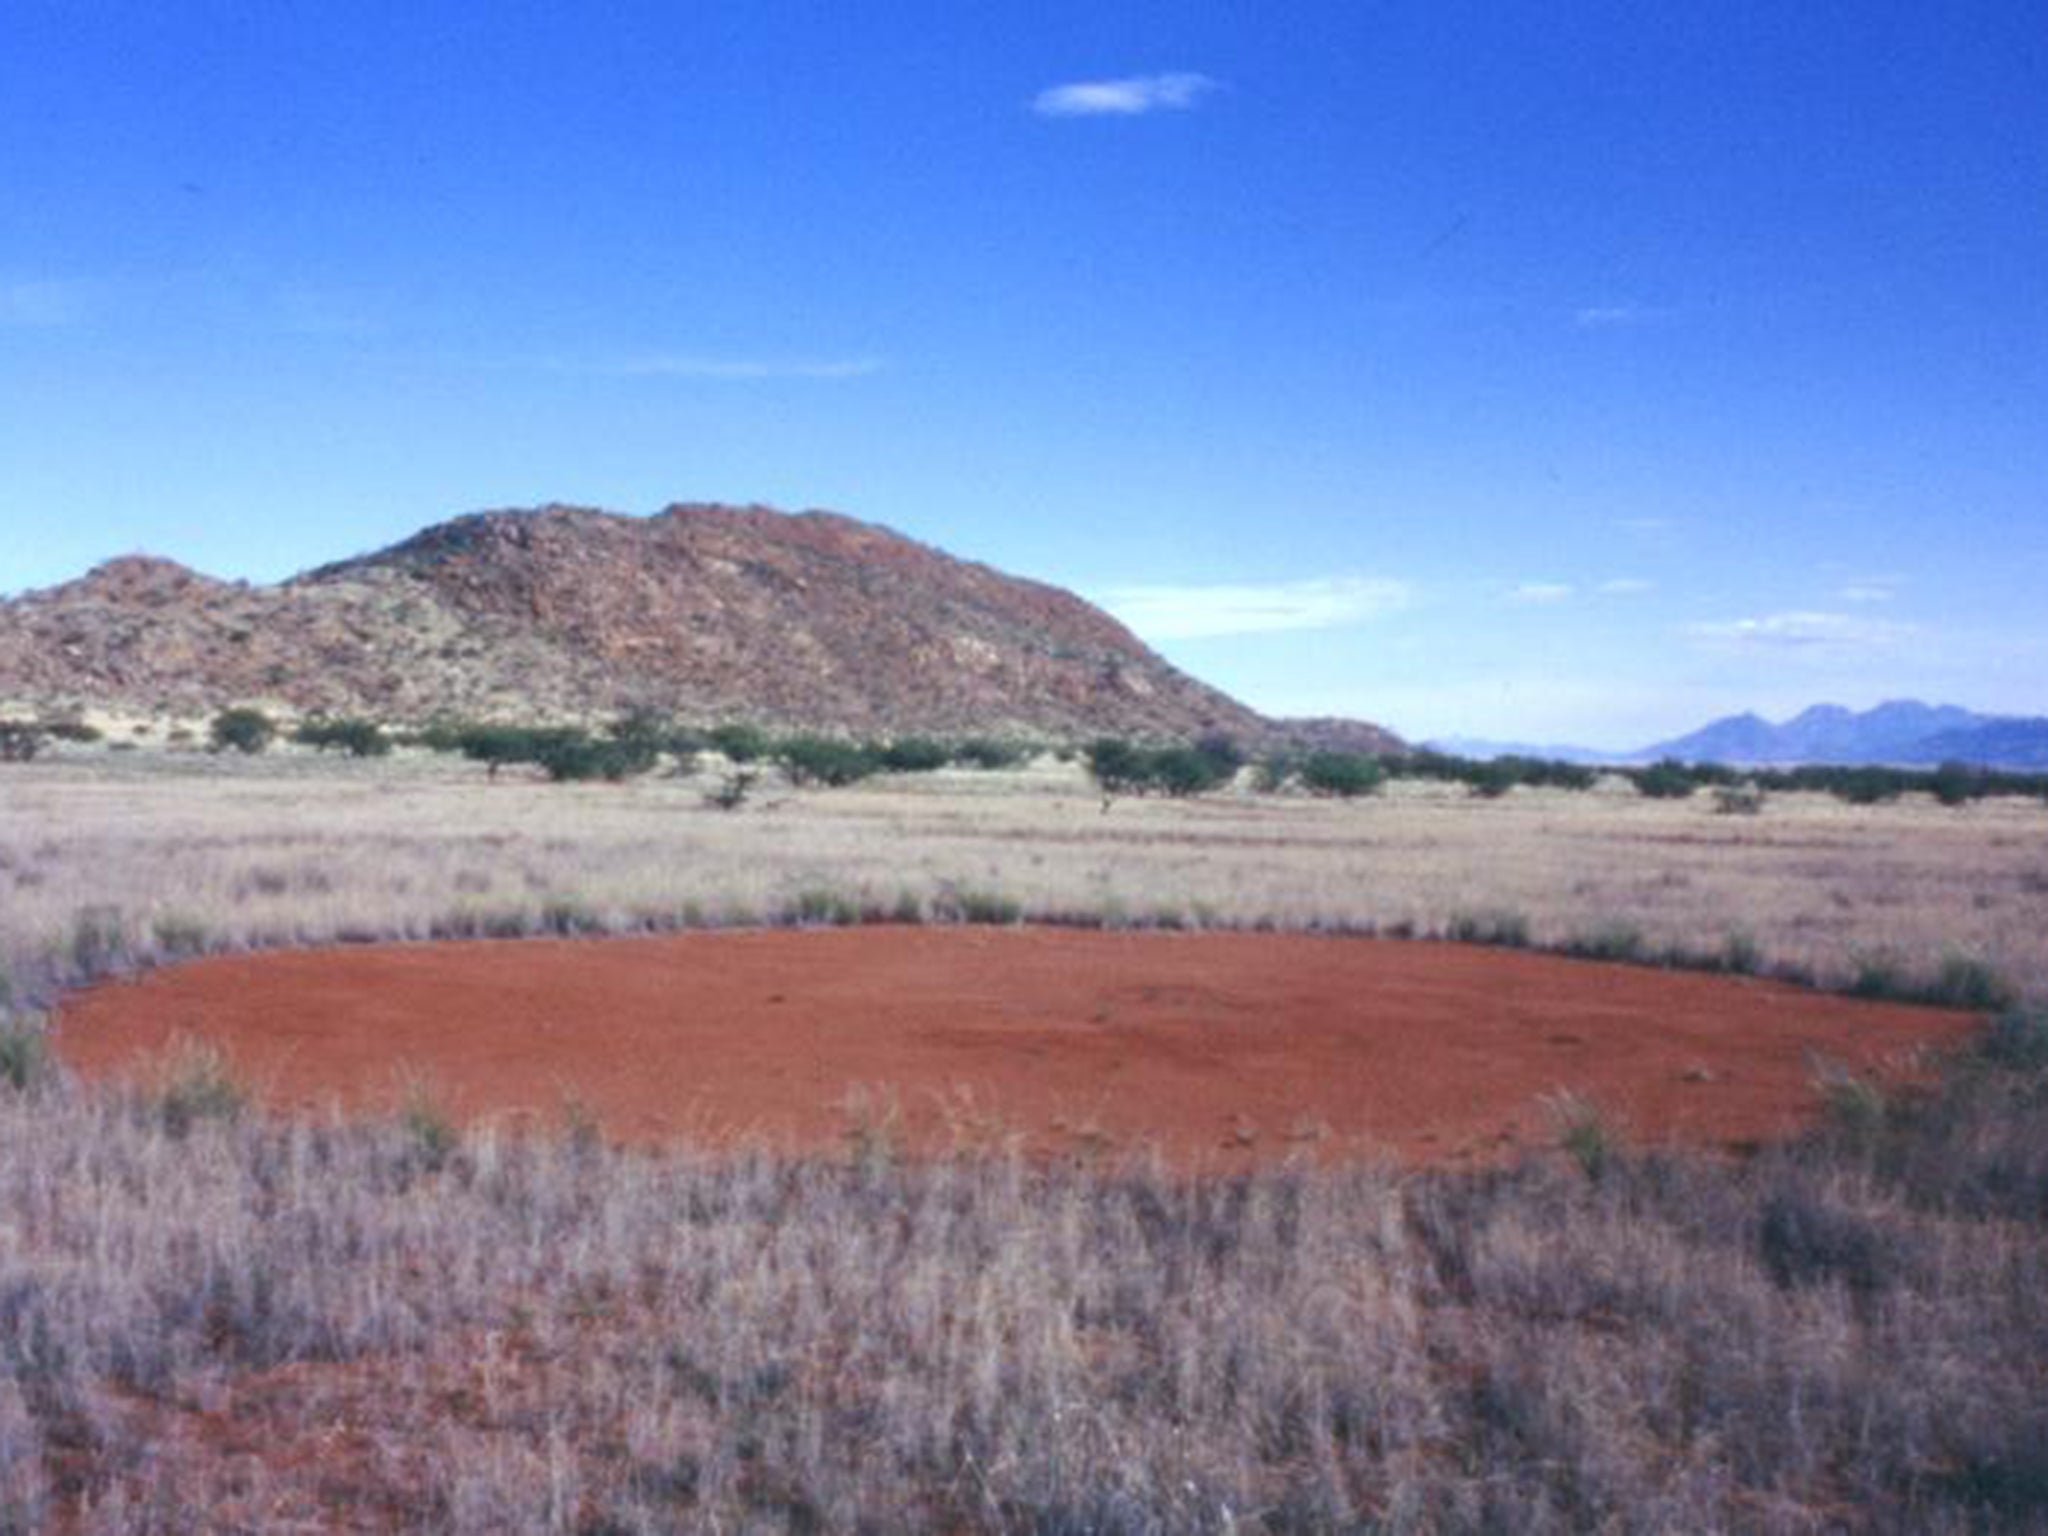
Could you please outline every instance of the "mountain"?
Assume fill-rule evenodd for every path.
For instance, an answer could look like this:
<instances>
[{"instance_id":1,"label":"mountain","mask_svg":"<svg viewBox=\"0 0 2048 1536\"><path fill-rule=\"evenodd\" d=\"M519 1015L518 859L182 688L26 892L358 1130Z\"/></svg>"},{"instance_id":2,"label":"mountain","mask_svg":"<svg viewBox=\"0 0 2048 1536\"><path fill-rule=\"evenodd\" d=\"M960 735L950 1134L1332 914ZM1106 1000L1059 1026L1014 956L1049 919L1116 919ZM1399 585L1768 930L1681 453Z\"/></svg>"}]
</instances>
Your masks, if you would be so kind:
<instances>
[{"instance_id":1,"label":"mountain","mask_svg":"<svg viewBox=\"0 0 2048 1536\"><path fill-rule=\"evenodd\" d=\"M1912 763L1955 761L2022 771L2048 771L2048 718L1991 718L1971 727L1938 733L1919 742Z\"/></svg>"},{"instance_id":2,"label":"mountain","mask_svg":"<svg viewBox=\"0 0 2048 1536\"><path fill-rule=\"evenodd\" d=\"M1812 706L1779 725L1750 712L1722 717L1692 732L1631 751L1610 751L1558 744L1538 745L1456 737L1429 740L1425 747L1475 759L1517 756L1596 765L1644 764L1663 758L1742 765L1857 764L1920 767L1953 761L1981 767L2021 771L2048 770L2048 718L1988 716L1958 706L1890 701L1860 713L1832 703Z\"/></svg>"},{"instance_id":3,"label":"mountain","mask_svg":"<svg viewBox=\"0 0 2048 1536\"><path fill-rule=\"evenodd\" d=\"M1896 700L1859 713L1831 703L1812 706L1779 725L1752 714L1729 716L1689 734L1645 747L1643 757L1736 763L1920 764L1943 760L1928 742L1989 724L1992 719L1953 705L1934 706L1911 700Z\"/></svg>"},{"instance_id":4,"label":"mountain","mask_svg":"<svg viewBox=\"0 0 2048 1536\"><path fill-rule=\"evenodd\" d=\"M1949 761L2019 771L2048 769L2048 718L1995 717L1958 707L1903 700L1887 702L1860 713L1835 704L1816 705L1777 725L1752 712L1726 716L1687 734L1624 753L1557 745L1536 746L1457 737L1426 743L1431 747L1469 757L1527 756L1591 764L1641 764L1669 757L1691 762L1763 765L1824 764L1845 765L1932 766Z\"/></svg>"},{"instance_id":5,"label":"mountain","mask_svg":"<svg viewBox=\"0 0 2048 1536\"><path fill-rule=\"evenodd\" d=\"M1251 744L1287 735L1286 728L1171 667L1107 614L1067 592L958 559L882 527L830 513L683 503L646 518L568 506L476 513L439 524L382 551L320 567L274 586L219 581L149 555L112 559L75 581L0 602L0 700L195 714L235 701L414 721L436 716L585 718L641 705L704 721L732 718L823 729L1192 735L1221 730Z\"/></svg>"}]
</instances>

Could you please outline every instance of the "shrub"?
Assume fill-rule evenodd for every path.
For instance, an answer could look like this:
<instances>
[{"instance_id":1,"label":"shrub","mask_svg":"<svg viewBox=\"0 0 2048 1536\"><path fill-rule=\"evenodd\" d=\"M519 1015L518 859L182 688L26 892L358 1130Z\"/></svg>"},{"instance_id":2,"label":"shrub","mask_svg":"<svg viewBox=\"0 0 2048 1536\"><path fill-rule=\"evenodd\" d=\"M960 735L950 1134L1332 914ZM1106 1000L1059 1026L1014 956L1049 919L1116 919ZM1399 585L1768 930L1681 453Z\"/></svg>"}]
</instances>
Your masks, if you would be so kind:
<instances>
[{"instance_id":1,"label":"shrub","mask_svg":"<svg viewBox=\"0 0 2048 1536\"><path fill-rule=\"evenodd\" d=\"M953 761L960 766L986 770L999 770L1018 766L1030 758L1032 749L1027 743L984 736L968 737L953 747Z\"/></svg>"},{"instance_id":2,"label":"shrub","mask_svg":"<svg viewBox=\"0 0 2048 1536\"><path fill-rule=\"evenodd\" d=\"M1830 1119L1853 1144L1868 1147L1885 1128L1891 1113L1891 1105L1883 1089L1868 1079L1830 1068L1820 1074L1817 1084Z\"/></svg>"},{"instance_id":3,"label":"shrub","mask_svg":"<svg viewBox=\"0 0 2048 1536\"><path fill-rule=\"evenodd\" d=\"M645 740L594 738L579 730L564 729L536 733L531 756L553 782L585 781L599 779L615 783L650 770L658 759L656 749Z\"/></svg>"},{"instance_id":4,"label":"shrub","mask_svg":"<svg viewBox=\"0 0 2048 1536\"><path fill-rule=\"evenodd\" d=\"M1832 788L1837 797L1856 805L1872 805L1894 801L1903 793L1909 780L1897 771L1880 768L1856 768L1847 770L1835 777Z\"/></svg>"},{"instance_id":5,"label":"shrub","mask_svg":"<svg viewBox=\"0 0 2048 1536\"><path fill-rule=\"evenodd\" d=\"M1599 1182L1613 1165L1618 1151L1618 1139L1610 1122L1597 1105L1578 1095L1567 1091L1556 1094L1546 1102L1546 1107L1557 1129L1558 1143L1590 1181Z\"/></svg>"},{"instance_id":6,"label":"shrub","mask_svg":"<svg viewBox=\"0 0 2048 1536\"><path fill-rule=\"evenodd\" d=\"M723 811L737 811L747 802L757 775L754 771L743 770L724 776L719 785L705 793L704 800L707 805Z\"/></svg>"},{"instance_id":7,"label":"shrub","mask_svg":"<svg viewBox=\"0 0 2048 1536\"><path fill-rule=\"evenodd\" d=\"M1764 793L1754 782L1716 787L1714 794L1714 809L1717 814L1726 815L1753 816L1761 813L1765 802Z\"/></svg>"},{"instance_id":8,"label":"shrub","mask_svg":"<svg viewBox=\"0 0 2048 1536\"><path fill-rule=\"evenodd\" d=\"M1648 798L1677 799L1690 797L1699 783L1694 771L1675 759L1664 759L1646 768L1635 771L1631 776L1639 793Z\"/></svg>"},{"instance_id":9,"label":"shrub","mask_svg":"<svg viewBox=\"0 0 2048 1536\"><path fill-rule=\"evenodd\" d=\"M2008 1011L1991 1021L1980 1040L1977 1051L1980 1057L1996 1066L2010 1070L2031 1072L2048 1069L2048 1007Z\"/></svg>"},{"instance_id":10,"label":"shrub","mask_svg":"<svg viewBox=\"0 0 2048 1536\"><path fill-rule=\"evenodd\" d=\"M650 770L656 763L659 749L646 736L596 737L577 727L524 727L494 724L465 727L457 738L463 756L486 763L494 779L499 768L510 763L535 763L554 783L597 779L615 782Z\"/></svg>"},{"instance_id":11,"label":"shrub","mask_svg":"<svg viewBox=\"0 0 2048 1536\"><path fill-rule=\"evenodd\" d=\"M462 743L466 732L476 728L461 721L447 718L437 718L400 738L408 744L418 746L437 753L458 753L462 751Z\"/></svg>"},{"instance_id":12,"label":"shrub","mask_svg":"<svg viewBox=\"0 0 2048 1536\"><path fill-rule=\"evenodd\" d=\"M1211 755L1197 747L1176 746L1158 749L1148 755L1147 774L1150 782L1172 797L1185 798L1221 787L1229 782L1236 772L1236 763Z\"/></svg>"},{"instance_id":13,"label":"shrub","mask_svg":"<svg viewBox=\"0 0 2048 1536\"><path fill-rule=\"evenodd\" d=\"M1395 777L1463 784L1481 798L1498 798L1516 786L1551 787L1580 791L1592 788L1599 776L1596 769L1560 760L1508 754L1481 761L1425 748L1414 750L1394 760L1390 766Z\"/></svg>"},{"instance_id":14,"label":"shrub","mask_svg":"<svg viewBox=\"0 0 2048 1536\"><path fill-rule=\"evenodd\" d=\"M934 920L989 925L1015 925L1023 920L1023 905L1013 898L993 891L948 886L935 895L930 904L930 914Z\"/></svg>"},{"instance_id":15,"label":"shrub","mask_svg":"<svg viewBox=\"0 0 2048 1536\"><path fill-rule=\"evenodd\" d=\"M534 731L503 724L474 724L457 729L453 739L455 747L465 758L486 764L490 778L495 778L500 768L506 764L532 761L535 749Z\"/></svg>"},{"instance_id":16,"label":"shrub","mask_svg":"<svg viewBox=\"0 0 2048 1536\"><path fill-rule=\"evenodd\" d=\"M261 710L249 707L235 707L221 710L210 723L210 740L215 750L233 750L252 755L263 752L275 737L277 729L275 722Z\"/></svg>"},{"instance_id":17,"label":"shrub","mask_svg":"<svg viewBox=\"0 0 2048 1536\"><path fill-rule=\"evenodd\" d=\"M685 767L706 744L706 735L696 729L678 724L662 713L652 708L639 707L622 714L607 727L606 734L612 741L640 749L651 755L665 753L672 755Z\"/></svg>"},{"instance_id":18,"label":"shrub","mask_svg":"<svg viewBox=\"0 0 2048 1536\"><path fill-rule=\"evenodd\" d=\"M43 1030L36 1021L0 1016L0 1080L18 1092L27 1091L40 1081L47 1064L47 1041Z\"/></svg>"},{"instance_id":19,"label":"shrub","mask_svg":"<svg viewBox=\"0 0 2048 1536\"><path fill-rule=\"evenodd\" d=\"M1646 951L1646 941L1640 929L1625 923L1610 923L1574 936L1563 946L1566 952L1578 958L1615 962L1632 962L1642 960Z\"/></svg>"},{"instance_id":20,"label":"shrub","mask_svg":"<svg viewBox=\"0 0 2048 1536\"><path fill-rule=\"evenodd\" d=\"M1253 788L1260 793L1278 793L1300 772L1302 758L1297 754L1283 751L1271 754L1259 760L1254 769Z\"/></svg>"},{"instance_id":21,"label":"shrub","mask_svg":"<svg viewBox=\"0 0 2048 1536\"><path fill-rule=\"evenodd\" d=\"M128 929L120 907L96 903L82 907L75 913L69 944L70 957L74 971L81 979L92 980L112 975L125 967L131 952Z\"/></svg>"},{"instance_id":22,"label":"shrub","mask_svg":"<svg viewBox=\"0 0 2048 1536\"><path fill-rule=\"evenodd\" d=\"M420 1163L430 1172L438 1172L445 1166L459 1145L459 1134L425 1079L413 1078L407 1081L400 1116L400 1123Z\"/></svg>"},{"instance_id":23,"label":"shrub","mask_svg":"<svg viewBox=\"0 0 2048 1536\"><path fill-rule=\"evenodd\" d=\"M1982 772L1957 761L1944 761L1928 778L1928 788L1941 805L1953 807L1963 805L1987 793L1985 776Z\"/></svg>"},{"instance_id":24,"label":"shrub","mask_svg":"<svg viewBox=\"0 0 2048 1536\"><path fill-rule=\"evenodd\" d=\"M1874 952L1855 956L1853 962L1855 969L1848 991L1853 995L1873 999L1900 999L1910 996L1913 990L1902 965L1895 955L1885 952Z\"/></svg>"},{"instance_id":25,"label":"shrub","mask_svg":"<svg viewBox=\"0 0 2048 1536\"><path fill-rule=\"evenodd\" d=\"M586 904L571 897L554 897L543 902L537 915L538 931L556 936L567 937L603 932L605 925L601 915Z\"/></svg>"},{"instance_id":26,"label":"shrub","mask_svg":"<svg viewBox=\"0 0 2048 1536\"><path fill-rule=\"evenodd\" d=\"M1446 928L1447 937L1457 942L1515 948L1527 947L1530 942L1530 929L1526 917L1520 913L1504 909L1455 913Z\"/></svg>"},{"instance_id":27,"label":"shrub","mask_svg":"<svg viewBox=\"0 0 2048 1536\"><path fill-rule=\"evenodd\" d=\"M357 758L386 756L392 749L392 741L377 723L367 719L346 717L333 719L319 719L303 722L291 733L294 742L323 751L340 751Z\"/></svg>"},{"instance_id":28,"label":"shrub","mask_svg":"<svg viewBox=\"0 0 2048 1536\"><path fill-rule=\"evenodd\" d=\"M164 953L174 956L196 955L204 953L210 942L209 930L204 922L188 915L172 912L158 914L151 922L151 935L157 948Z\"/></svg>"},{"instance_id":29,"label":"shrub","mask_svg":"<svg viewBox=\"0 0 2048 1536\"><path fill-rule=\"evenodd\" d=\"M1089 771L1106 798L1117 793L1142 791L1148 779L1147 754L1140 748L1123 738L1097 738L1087 747L1086 758Z\"/></svg>"},{"instance_id":30,"label":"shrub","mask_svg":"<svg viewBox=\"0 0 2048 1536\"><path fill-rule=\"evenodd\" d=\"M1463 782L1467 769L1478 765L1469 760L1426 748L1418 748L1397 759L1397 772L1399 777L1438 782Z\"/></svg>"},{"instance_id":31,"label":"shrub","mask_svg":"<svg viewBox=\"0 0 2048 1536\"><path fill-rule=\"evenodd\" d=\"M743 723L728 723L716 727L708 732L708 739L711 746L735 763L744 764L754 762L768 755L772 744L766 732L754 725Z\"/></svg>"},{"instance_id":32,"label":"shrub","mask_svg":"<svg viewBox=\"0 0 2048 1536\"><path fill-rule=\"evenodd\" d=\"M42 721L41 728L51 738L76 744L91 744L103 740L103 732L91 724L75 719L59 719Z\"/></svg>"},{"instance_id":33,"label":"shrub","mask_svg":"<svg viewBox=\"0 0 2048 1536\"><path fill-rule=\"evenodd\" d=\"M1473 793L1482 798L1493 799L1505 796L1517 783L1517 776L1511 765L1499 760L1471 764L1464 768L1459 775Z\"/></svg>"},{"instance_id":34,"label":"shrub","mask_svg":"<svg viewBox=\"0 0 2048 1536\"><path fill-rule=\"evenodd\" d=\"M912 736L895 739L880 747L870 749L884 770L895 772L930 772L945 767L952 758L952 752L942 743L929 738Z\"/></svg>"},{"instance_id":35,"label":"shrub","mask_svg":"<svg viewBox=\"0 0 2048 1536\"><path fill-rule=\"evenodd\" d=\"M1212 764L1226 778L1233 777L1248 761L1246 754L1233 737L1226 732L1210 731L1202 734L1194 743L1194 749Z\"/></svg>"},{"instance_id":36,"label":"shrub","mask_svg":"<svg viewBox=\"0 0 2048 1536\"><path fill-rule=\"evenodd\" d=\"M1088 769L1107 799L1118 793L1142 794L1157 790L1175 797L1186 797L1220 787L1233 777L1240 763L1233 748L1226 752L1215 742L1207 750L1199 746L1170 746L1148 749L1120 738L1098 738L1087 750Z\"/></svg>"},{"instance_id":37,"label":"shrub","mask_svg":"<svg viewBox=\"0 0 2048 1536\"><path fill-rule=\"evenodd\" d=\"M1385 772L1378 760L1362 754L1330 751L1313 752L1302 761L1299 771L1301 783L1313 793L1347 799L1376 793L1384 781Z\"/></svg>"},{"instance_id":38,"label":"shrub","mask_svg":"<svg viewBox=\"0 0 2048 1536\"><path fill-rule=\"evenodd\" d=\"M1598 782L1599 772L1591 766L1555 760L1527 760L1528 765L1523 769L1523 780L1527 783L1577 791L1590 790Z\"/></svg>"},{"instance_id":39,"label":"shrub","mask_svg":"<svg viewBox=\"0 0 2048 1536\"><path fill-rule=\"evenodd\" d=\"M843 894L826 888L814 888L799 892L785 910L785 920L800 926L854 926L862 920L863 912L858 902Z\"/></svg>"},{"instance_id":40,"label":"shrub","mask_svg":"<svg viewBox=\"0 0 2048 1536\"><path fill-rule=\"evenodd\" d=\"M1981 960L1961 955L1951 955L1944 959L1928 992L1928 1000L1949 1006L1981 1012L1990 1012L2011 1007L2018 1000L2013 986L1992 967Z\"/></svg>"},{"instance_id":41,"label":"shrub","mask_svg":"<svg viewBox=\"0 0 2048 1536\"><path fill-rule=\"evenodd\" d=\"M1785 1290L1822 1283L1843 1283L1857 1293L1870 1294L1883 1289L1891 1279L1898 1258L1882 1229L1865 1214L1848 1208L1806 1182L1787 1180L1785 1186L1764 1197L1758 1225L1759 1258L1775 1283Z\"/></svg>"},{"instance_id":42,"label":"shrub","mask_svg":"<svg viewBox=\"0 0 2048 1536\"><path fill-rule=\"evenodd\" d=\"M774 757L792 783L799 786L816 783L831 787L841 787L871 776L879 767L878 759L866 748L855 743L825 736L804 734L786 738L775 746Z\"/></svg>"},{"instance_id":43,"label":"shrub","mask_svg":"<svg viewBox=\"0 0 2048 1536\"><path fill-rule=\"evenodd\" d=\"M44 728L32 722L17 720L0 720L0 762L27 762L33 760L41 750L45 736Z\"/></svg>"},{"instance_id":44,"label":"shrub","mask_svg":"<svg viewBox=\"0 0 2048 1536\"><path fill-rule=\"evenodd\" d=\"M211 1045L189 1040L182 1043L164 1064L154 1098L155 1109L166 1133L180 1139L205 1120L231 1121L239 1116L247 1103L247 1095L220 1051Z\"/></svg>"},{"instance_id":45,"label":"shrub","mask_svg":"<svg viewBox=\"0 0 2048 1536\"><path fill-rule=\"evenodd\" d=\"M1722 969L1735 974L1750 975L1757 973L1762 965L1762 951L1756 939L1748 933L1737 931L1727 934L1721 954L1720 963Z\"/></svg>"}]
</instances>

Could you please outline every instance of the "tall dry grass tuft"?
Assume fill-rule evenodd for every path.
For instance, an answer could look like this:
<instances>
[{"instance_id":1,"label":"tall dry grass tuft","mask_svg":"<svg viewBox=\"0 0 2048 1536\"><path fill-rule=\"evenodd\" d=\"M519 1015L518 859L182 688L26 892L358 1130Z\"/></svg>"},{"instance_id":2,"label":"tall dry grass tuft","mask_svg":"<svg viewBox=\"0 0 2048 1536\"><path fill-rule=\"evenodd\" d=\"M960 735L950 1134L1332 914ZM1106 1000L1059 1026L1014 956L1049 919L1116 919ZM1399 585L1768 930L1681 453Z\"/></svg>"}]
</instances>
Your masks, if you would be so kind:
<instances>
[{"instance_id":1,"label":"tall dry grass tuft","mask_svg":"<svg viewBox=\"0 0 2048 1536\"><path fill-rule=\"evenodd\" d=\"M622 1153L585 1138L425 1132L414 1111L377 1125L277 1121L250 1110L173 1125L154 1096L92 1096L54 1082L0 1097L0 1528L175 1529L289 1524L460 1531L864 1530L1819 1529L1957 1530L2048 1521L2048 1049L2023 1017L1928 1096L1741 1164L1604 1150L1597 1180L1560 1155L1478 1175L1300 1168L1200 1183L1137 1168L1033 1167L1001 1156L906 1164L869 1139L840 1161Z\"/></svg>"}]
</instances>

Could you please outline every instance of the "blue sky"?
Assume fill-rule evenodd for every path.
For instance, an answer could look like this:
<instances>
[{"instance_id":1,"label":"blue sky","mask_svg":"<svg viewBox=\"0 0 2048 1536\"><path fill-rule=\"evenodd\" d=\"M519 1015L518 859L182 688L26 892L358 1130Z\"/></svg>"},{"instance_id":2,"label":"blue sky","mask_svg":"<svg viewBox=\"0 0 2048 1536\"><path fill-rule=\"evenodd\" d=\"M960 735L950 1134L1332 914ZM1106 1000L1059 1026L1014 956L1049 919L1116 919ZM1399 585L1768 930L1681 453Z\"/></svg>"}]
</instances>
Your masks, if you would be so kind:
<instances>
[{"instance_id":1,"label":"blue sky","mask_svg":"<svg viewBox=\"0 0 2048 1536\"><path fill-rule=\"evenodd\" d=\"M1371 717L1406 731L1632 744L1726 711L1917 694L1992 709L2048 713L2048 4L890 5L8 4L0 12L0 592L55 583L114 553L147 548L221 575L270 580L472 508L568 500L639 512L694 498L832 507L1108 603L1173 660L1267 710Z\"/></svg>"}]
</instances>

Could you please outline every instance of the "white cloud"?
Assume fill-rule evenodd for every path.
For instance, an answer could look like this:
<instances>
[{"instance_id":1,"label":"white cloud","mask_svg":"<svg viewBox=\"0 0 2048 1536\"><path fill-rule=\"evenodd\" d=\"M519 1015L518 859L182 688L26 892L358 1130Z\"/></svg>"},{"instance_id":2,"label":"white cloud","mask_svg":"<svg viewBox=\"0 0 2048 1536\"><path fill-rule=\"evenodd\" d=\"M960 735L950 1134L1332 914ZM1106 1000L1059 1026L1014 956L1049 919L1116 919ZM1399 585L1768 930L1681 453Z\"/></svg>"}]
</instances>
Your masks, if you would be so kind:
<instances>
[{"instance_id":1,"label":"white cloud","mask_svg":"<svg viewBox=\"0 0 2048 1536\"><path fill-rule=\"evenodd\" d=\"M1060 84L1039 92L1032 102L1032 110L1042 116L1057 117L1099 116L1137 116L1157 110L1185 110L1193 107L1205 96L1217 88L1217 81L1195 72L1171 72L1151 75Z\"/></svg>"},{"instance_id":2,"label":"white cloud","mask_svg":"<svg viewBox=\"0 0 2048 1536\"><path fill-rule=\"evenodd\" d=\"M1637 595L1654 590L1655 584L1649 580L1638 578L1612 578L1600 582L1597 589L1601 594L1614 596Z\"/></svg>"},{"instance_id":3,"label":"white cloud","mask_svg":"<svg viewBox=\"0 0 2048 1536\"><path fill-rule=\"evenodd\" d=\"M1519 603L1542 604L1558 603L1570 599L1575 593L1575 587L1567 582L1522 582L1509 591L1510 598Z\"/></svg>"},{"instance_id":4,"label":"white cloud","mask_svg":"<svg viewBox=\"0 0 2048 1536\"><path fill-rule=\"evenodd\" d=\"M1148 642L1346 627L1407 606L1412 595L1408 586L1397 580L1359 577L1331 577L1269 584L1147 585L1114 588L1098 595L1103 606Z\"/></svg>"},{"instance_id":5,"label":"white cloud","mask_svg":"<svg viewBox=\"0 0 2048 1536\"><path fill-rule=\"evenodd\" d=\"M661 377L740 381L786 379L832 380L865 377L881 372L885 364L873 358L825 359L798 359L724 358L693 355L652 354L621 361L593 370L625 377Z\"/></svg>"},{"instance_id":6,"label":"white cloud","mask_svg":"<svg viewBox=\"0 0 2048 1536\"><path fill-rule=\"evenodd\" d=\"M1686 627L1695 639L1716 646L1750 650L1798 651L1803 650L1864 650L1888 647L1914 632L1912 626L1866 619L1841 613L1799 611L1725 621L1699 622Z\"/></svg>"}]
</instances>

